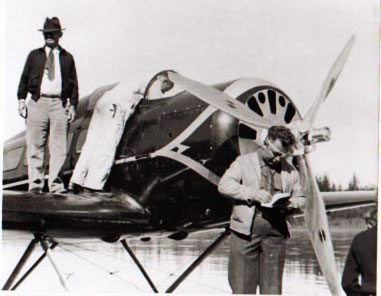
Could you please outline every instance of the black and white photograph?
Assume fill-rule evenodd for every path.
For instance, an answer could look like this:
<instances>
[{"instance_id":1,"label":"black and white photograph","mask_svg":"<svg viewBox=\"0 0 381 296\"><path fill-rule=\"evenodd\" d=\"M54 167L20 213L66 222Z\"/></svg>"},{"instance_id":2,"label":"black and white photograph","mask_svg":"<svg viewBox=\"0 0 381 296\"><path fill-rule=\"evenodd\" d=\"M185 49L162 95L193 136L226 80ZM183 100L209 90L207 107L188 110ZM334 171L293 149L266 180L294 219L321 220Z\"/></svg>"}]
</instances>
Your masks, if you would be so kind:
<instances>
[{"instance_id":1,"label":"black and white photograph","mask_svg":"<svg viewBox=\"0 0 381 296\"><path fill-rule=\"evenodd\" d=\"M0 75L2 166L1 206L0 287L4 295L116 295L170 293L201 295L215 294L319 295L376 295L377 269L377 226L379 170L379 110L380 2L376 0L180 0L33 0L2 0L1 5L1 71Z\"/></svg>"}]
</instances>

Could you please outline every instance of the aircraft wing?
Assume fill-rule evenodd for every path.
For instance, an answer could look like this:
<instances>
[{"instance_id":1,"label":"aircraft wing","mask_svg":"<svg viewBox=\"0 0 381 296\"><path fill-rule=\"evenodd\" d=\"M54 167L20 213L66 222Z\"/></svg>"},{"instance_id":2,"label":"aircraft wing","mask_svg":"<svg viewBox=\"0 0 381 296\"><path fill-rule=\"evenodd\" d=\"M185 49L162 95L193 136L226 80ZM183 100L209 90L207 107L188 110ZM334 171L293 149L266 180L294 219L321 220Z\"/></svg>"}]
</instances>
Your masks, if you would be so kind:
<instances>
[{"instance_id":1,"label":"aircraft wing","mask_svg":"<svg viewBox=\"0 0 381 296\"><path fill-rule=\"evenodd\" d=\"M347 191L325 192L321 192L327 213L337 211L349 210L350 209L375 205L375 201L377 197L377 190L370 190L368 191ZM175 231L157 231L139 234L132 237L138 239L143 239L147 237L168 238L176 240L182 240L189 236L196 234L212 232L220 232L228 229L230 223L229 218L218 221L206 221L201 224L187 224ZM302 217L303 215L302 211L296 210L291 213L294 217Z\"/></svg>"},{"instance_id":2,"label":"aircraft wing","mask_svg":"<svg viewBox=\"0 0 381 296\"><path fill-rule=\"evenodd\" d=\"M355 208L376 205L377 193L376 189L371 191L347 191L325 192L321 192L322 194L325 205L327 212L340 211Z\"/></svg>"},{"instance_id":3,"label":"aircraft wing","mask_svg":"<svg viewBox=\"0 0 381 296\"><path fill-rule=\"evenodd\" d=\"M222 217L218 220L204 221L198 224L189 223L173 230L156 230L149 226L146 212L137 202L126 194L119 194L111 198L99 197L84 197L79 195L69 194L34 194L27 192L3 190L3 226L6 228L31 231L30 226L35 228L44 227L49 233L49 225L36 225L37 221L45 220L53 226L61 229L60 236L69 237L74 234L84 236L99 237L112 232L111 230L119 231L123 237L134 237L138 238L151 237L168 237L174 239L182 239L188 236L189 234L227 228L229 224L229 217ZM337 211L359 207L374 205L377 195L377 191L341 191L339 192L322 192L323 198L327 212ZM294 216L300 216L301 212L296 212Z\"/></svg>"}]
</instances>

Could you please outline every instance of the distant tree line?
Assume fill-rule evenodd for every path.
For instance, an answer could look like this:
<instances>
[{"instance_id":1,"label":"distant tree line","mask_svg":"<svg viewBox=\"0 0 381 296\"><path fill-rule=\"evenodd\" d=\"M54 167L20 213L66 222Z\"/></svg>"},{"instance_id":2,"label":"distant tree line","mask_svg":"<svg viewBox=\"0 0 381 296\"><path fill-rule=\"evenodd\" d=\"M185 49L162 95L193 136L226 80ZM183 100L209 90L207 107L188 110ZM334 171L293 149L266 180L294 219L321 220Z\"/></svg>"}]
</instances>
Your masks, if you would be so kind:
<instances>
[{"instance_id":1,"label":"distant tree line","mask_svg":"<svg viewBox=\"0 0 381 296\"><path fill-rule=\"evenodd\" d=\"M366 213L367 213L372 209L377 206L367 206L363 207L348 209L341 211L329 212L327 213L329 221L330 228L341 229L346 229L344 228L353 229L365 229L366 225L364 217ZM293 227L300 228L306 228L304 220L301 216L300 218L290 218Z\"/></svg>"},{"instance_id":2,"label":"distant tree line","mask_svg":"<svg viewBox=\"0 0 381 296\"><path fill-rule=\"evenodd\" d=\"M341 211L328 212L329 222L330 226L342 230L347 228L350 229L364 229L366 226L364 215L376 206L365 206L356 208L348 209ZM377 188L373 185L363 186L362 187L356 174L353 174L347 185L336 184L330 179L328 175L325 174L321 175L317 175L316 180L320 191L324 192L335 191L347 191L370 190L374 190ZM305 228L304 219L298 218L293 218L292 221L293 226Z\"/></svg>"},{"instance_id":3,"label":"distant tree line","mask_svg":"<svg viewBox=\"0 0 381 296\"><path fill-rule=\"evenodd\" d=\"M353 176L346 187L342 188L344 187L340 184L338 185L331 180L327 174L322 174L324 175L317 175L316 178L317 183L320 191L324 192L335 191L350 191L367 190L371 190L375 189L375 186L362 186L360 183L358 178L356 174L353 174Z\"/></svg>"}]
</instances>

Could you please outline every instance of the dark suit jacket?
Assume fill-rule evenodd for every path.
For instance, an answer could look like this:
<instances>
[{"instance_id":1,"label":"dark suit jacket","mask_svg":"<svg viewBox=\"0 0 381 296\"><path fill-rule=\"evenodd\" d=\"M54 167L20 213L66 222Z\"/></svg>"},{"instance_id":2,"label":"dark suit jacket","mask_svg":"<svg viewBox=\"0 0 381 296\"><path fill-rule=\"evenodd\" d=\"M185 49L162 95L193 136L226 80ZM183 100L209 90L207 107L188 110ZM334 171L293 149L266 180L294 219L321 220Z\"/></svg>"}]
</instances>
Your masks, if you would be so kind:
<instances>
[{"instance_id":1,"label":"dark suit jacket","mask_svg":"<svg viewBox=\"0 0 381 296\"><path fill-rule=\"evenodd\" d=\"M40 95L40 91L46 59L45 46L31 51L26 61L20 81L17 95L19 100L27 97L28 92L30 92L33 100L38 101ZM61 99L62 99L64 106L68 97L70 100L70 104L76 106L78 103L78 84L75 64L73 56L63 48L59 47L60 51L59 59L61 71L62 85Z\"/></svg>"},{"instance_id":2,"label":"dark suit jacket","mask_svg":"<svg viewBox=\"0 0 381 296\"><path fill-rule=\"evenodd\" d=\"M373 227L356 235L354 238L347 257L342 278L342 286L347 295L376 295L377 249L377 227ZM361 286L358 279L358 278L361 274Z\"/></svg>"}]
</instances>

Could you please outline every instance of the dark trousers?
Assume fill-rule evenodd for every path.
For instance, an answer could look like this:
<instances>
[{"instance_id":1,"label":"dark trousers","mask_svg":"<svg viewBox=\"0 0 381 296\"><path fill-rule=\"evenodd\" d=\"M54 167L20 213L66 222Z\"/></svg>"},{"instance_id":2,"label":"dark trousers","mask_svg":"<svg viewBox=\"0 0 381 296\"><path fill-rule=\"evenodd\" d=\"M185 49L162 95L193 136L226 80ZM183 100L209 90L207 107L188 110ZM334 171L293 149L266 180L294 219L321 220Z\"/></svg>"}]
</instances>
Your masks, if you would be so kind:
<instances>
[{"instance_id":1,"label":"dark trousers","mask_svg":"<svg viewBox=\"0 0 381 296\"><path fill-rule=\"evenodd\" d=\"M231 246L229 262L228 276L230 285L234 294L256 294L258 285L260 294L281 294L282 288L282 278L286 252L286 244L287 240L286 236L273 227L268 221L263 218L261 213L256 213L253 226L253 231L251 236L246 236L232 231L231 238Z\"/></svg>"}]
</instances>

